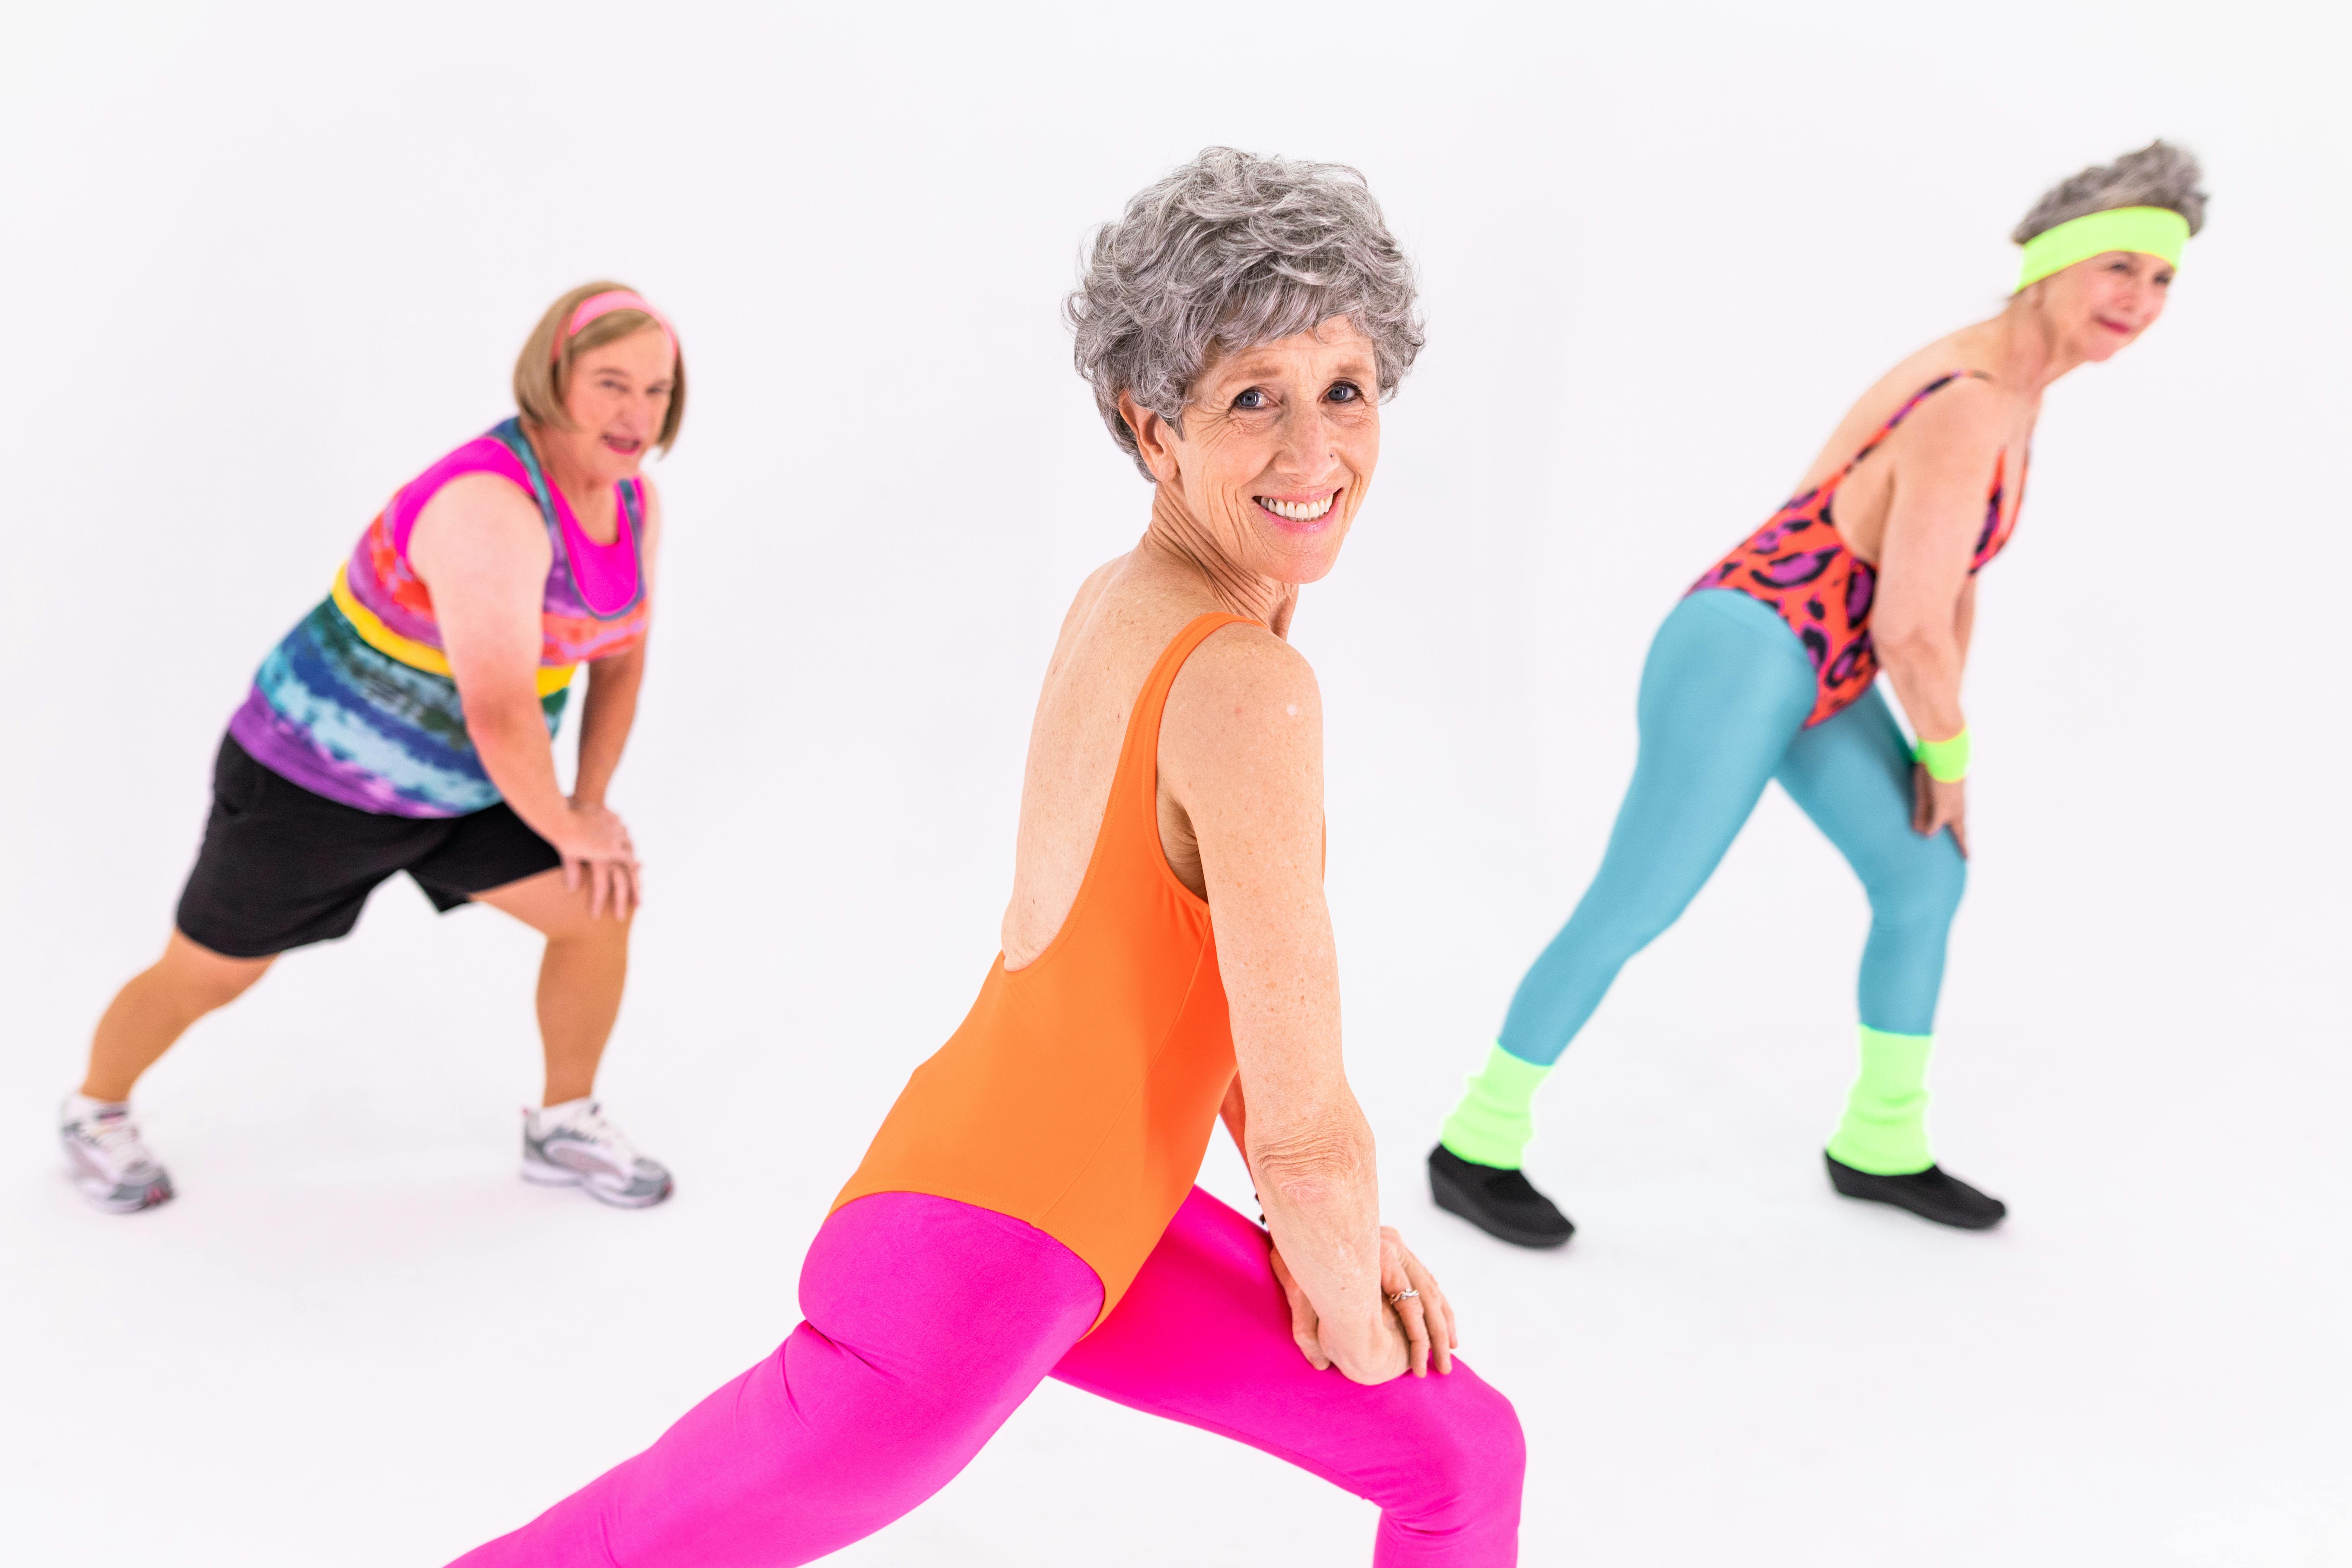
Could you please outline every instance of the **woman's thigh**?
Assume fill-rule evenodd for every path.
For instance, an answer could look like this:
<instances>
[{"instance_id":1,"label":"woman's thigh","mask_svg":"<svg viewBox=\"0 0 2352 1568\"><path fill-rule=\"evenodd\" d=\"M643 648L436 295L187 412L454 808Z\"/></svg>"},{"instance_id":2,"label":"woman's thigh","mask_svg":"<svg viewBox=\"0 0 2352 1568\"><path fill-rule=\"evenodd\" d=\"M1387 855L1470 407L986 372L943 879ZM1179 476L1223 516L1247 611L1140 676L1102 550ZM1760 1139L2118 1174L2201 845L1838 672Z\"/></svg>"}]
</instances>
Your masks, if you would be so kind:
<instances>
[{"instance_id":1,"label":"woman's thigh","mask_svg":"<svg viewBox=\"0 0 2352 1568\"><path fill-rule=\"evenodd\" d=\"M1705 884L1748 818L1813 702L1814 684L1808 656L1771 609L1743 595L1715 589L1685 597L1662 626L1644 664L1639 696L1639 745L1635 772L1619 813L1583 920L1624 926L1624 940L1638 946L1671 922Z\"/></svg>"},{"instance_id":2,"label":"woman's thigh","mask_svg":"<svg viewBox=\"0 0 2352 1568\"><path fill-rule=\"evenodd\" d=\"M1926 838L1912 828L1914 760L1885 697L1875 686L1843 711L1803 732L1789 748L1776 776L1791 797L1838 849L1864 884L1880 916L1948 917L1965 884L1965 864L1948 832Z\"/></svg>"},{"instance_id":3,"label":"woman's thigh","mask_svg":"<svg viewBox=\"0 0 2352 1568\"><path fill-rule=\"evenodd\" d=\"M1384 1509L1382 1562L1509 1563L1516 1541L1525 1446L1510 1404L1456 1357L1452 1373L1366 1386L1309 1365L1292 1339L1287 1301L1270 1268L1266 1233L1205 1193L1193 1190L1129 1290L1101 1327L1077 1343L1052 1372L1055 1378L1120 1404L1235 1438L1332 1481Z\"/></svg>"},{"instance_id":4,"label":"woman's thigh","mask_svg":"<svg viewBox=\"0 0 2352 1568\"><path fill-rule=\"evenodd\" d=\"M650 1447L520 1531L463 1560L464 1568L520 1568L612 1560L631 1568L784 1568L830 1554L907 1513L957 1474L1094 1321L1102 1297L1094 1271L1054 1238L1006 1215L929 1194L889 1193L862 1198L832 1215L812 1245L800 1281L804 1321L775 1352L699 1403Z\"/></svg>"}]
</instances>

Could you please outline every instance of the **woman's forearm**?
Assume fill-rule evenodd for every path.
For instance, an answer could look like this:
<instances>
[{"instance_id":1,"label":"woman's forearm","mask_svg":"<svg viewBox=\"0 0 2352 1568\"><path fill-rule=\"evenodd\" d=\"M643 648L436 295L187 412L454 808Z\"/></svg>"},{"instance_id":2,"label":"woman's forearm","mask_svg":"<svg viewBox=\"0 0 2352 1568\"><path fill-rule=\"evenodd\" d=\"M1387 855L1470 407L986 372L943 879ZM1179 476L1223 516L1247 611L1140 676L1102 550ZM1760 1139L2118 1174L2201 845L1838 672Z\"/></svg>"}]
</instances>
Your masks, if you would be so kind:
<instances>
[{"instance_id":1,"label":"woman's forearm","mask_svg":"<svg viewBox=\"0 0 2352 1568\"><path fill-rule=\"evenodd\" d=\"M1276 1133L1265 1126L1265 1114L1251 1117L1246 1129L1248 1163L1277 1250L1320 1319L1324 1349L1349 1375L1377 1375L1383 1345L1378 1191L1372 1136L1353 1100L1309 1124Z\"/></svg>"},{"instance_id":2,"label":"woman's forearm","mask_svg":"<svg viewBox=\"0 0 2352 1568\"><path fill-rule=\"evenodd\" d=\"M573 798L583 803L603 804L632 730L643 670L643 645L625 655L591 663L584 702Z\"/></svg>"},{"instance_id":3,"label":"woman's forearm","mask_svg":"<svg viewBox=\"0 0 2352 1568\"><path fill-rule=\"evenodd\" d=\"M1965 657L1956 637L1918 635L1885 641L1876 647L1880 664L1887 672L1902 707L1920 739L1940 741L1958 735L1966 723L1959 700Z\"/></svg>"},{"instance_id":4,"label":"woman's forearm","mask_svg":"<svg viewBox=\"0 0 2352 1568\"><path fill-rule=\"evenodd\" d=\"M534 700L488 705L481 711L467 704L467 729L488 775L509 806L541 837L558 843L569 836L565 827L571 805L560 784L543 711Z\"/></svg>"}]
</instances>

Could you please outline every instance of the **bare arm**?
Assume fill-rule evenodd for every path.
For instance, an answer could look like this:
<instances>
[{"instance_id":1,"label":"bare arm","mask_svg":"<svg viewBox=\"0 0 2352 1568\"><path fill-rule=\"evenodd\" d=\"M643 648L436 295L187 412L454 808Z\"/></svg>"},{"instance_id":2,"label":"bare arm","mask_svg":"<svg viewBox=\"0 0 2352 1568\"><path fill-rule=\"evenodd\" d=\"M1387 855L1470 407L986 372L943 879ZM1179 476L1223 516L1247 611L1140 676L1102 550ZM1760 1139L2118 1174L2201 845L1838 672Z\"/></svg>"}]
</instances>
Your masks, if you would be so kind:
<instances>
[{"instance_id":1,"label":"bare arm","mask_svg":"<svg viewBox=\"0 0 2352 1568\"><path fill-rule=\"evenodd\" d=\"M1896 466L1881 555L1877 597L1872 612L1874 649L1916 731L1923 740L1948 741L1965 729L1960 691L1974 613L1974 582L1968 570L1983 519L1985 483L1999 453L2004 430L1992 389L1963 382L1914 415L1920 424ZM1929 837L1948 827L1963 857L1968 851L1965 780L1939 781L1914 766L1914 830Z\"/></svg>"},{"instance_id":2,"label":"bare arm","mask_svg":"<svg viewBox=\"0 0 2352 1568\"><path fill-rule=\"evenodd\" d=\"M1912 437L1895 468L1882 548L1872 630L1875 651L1916 731L1925 739L1946 740L1964 728L1959 692L1966 652L1963 611L1971 552L1982 524L1986 481L2000 453L2004 426L1994 391L1977 384L1963 382L1914 413Z\"/></svg>"},{"instance_id":3,"label":"bare arm","mask_svg":"<svg viewBox=\"0 0 2352 1568\"><path fill-rule=\"evenodd\" d=\"M1336 949L1322 889L1322 767L1319 693L1305 658L1269 634L1236 628L1212 638L1186 665L1166 710L1161 737L1161 774L1192 824L1211 903L1239 1072L1227 1103L1278 1251L1319 1320L1322 1348L1349 1378L1377 1383L1406 1370L1404 1335L1385 1308L1372 1133L1346 1080L1341 1057Z\"/></svg>"},{"instance_id":4,"label":"bare arm","mask_svg":"<svg viewBox=\"0 0 2352 1568\"><path fill-rule=\"evenodd\" d=\"M541 604L552 554L537 508L509 482L491 475L467 475L450 482L427 504L410 535L408 560L428 589L472 742L492 784L520 817L566 857L594 870L599 905L614 868L635 869L625 828L603 808L577 809L562 793L535 681L541 645Z\"/></svg>"},{"instance_id":5,"label":"bare arm","mask_svg":"<svg viewBox=\"0 0 2352 1568\"><path fill-rule=\"evenodd\" d=\"M643 640L626 653L589 663L572 803L602 805L631 732L645 668L646 646ZM646 500L646 519L639 548L646 596L652 595L661 531L661 513L658 497L649 480L640 480Z\"/></svg>"}]
</instances>

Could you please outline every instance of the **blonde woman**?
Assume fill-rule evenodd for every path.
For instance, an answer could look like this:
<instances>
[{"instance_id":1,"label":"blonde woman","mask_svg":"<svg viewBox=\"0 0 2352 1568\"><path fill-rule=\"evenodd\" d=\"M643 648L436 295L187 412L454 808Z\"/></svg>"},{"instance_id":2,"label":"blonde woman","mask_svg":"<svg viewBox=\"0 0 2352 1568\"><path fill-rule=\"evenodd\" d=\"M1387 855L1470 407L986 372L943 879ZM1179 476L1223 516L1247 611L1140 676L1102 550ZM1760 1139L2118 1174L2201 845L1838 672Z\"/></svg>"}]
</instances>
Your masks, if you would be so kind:
<instances>
[{"instance_id":1,"label":"blonde woman","mask_svg":"<svg viewBox=\"0 0 2352 1568\"><path fill-rule=\"evenodd\" d=\"M673 329L644 299L616 283L575 288L548 310L522 350L513 378L520 414L443 458L395 493L336 572L330 594L268 654L216 755L212 811L162 957L119 993L98 1024L85 1081L62 1107L60 1136L79 1186L102 1210L132 1213L169 1200L174 1189L129 1112L133 1084L196 1019L241 995L287 950L347 935L375 886L404 870L441 911L486 902L546 935L537 1000L546 1065L543 1106L525 1113L523 1175L628 1207L656 1205L672 1191L667 1170L635 1152L591 1097L594 1075L621 1000L639 868L627 829L604 801L632 726L643 669L661 510L642 460L676 441L685 402L684 371ZM574 789L560 786L552 741L579 665L589 668Z\"/></svg>"}]
</instances>

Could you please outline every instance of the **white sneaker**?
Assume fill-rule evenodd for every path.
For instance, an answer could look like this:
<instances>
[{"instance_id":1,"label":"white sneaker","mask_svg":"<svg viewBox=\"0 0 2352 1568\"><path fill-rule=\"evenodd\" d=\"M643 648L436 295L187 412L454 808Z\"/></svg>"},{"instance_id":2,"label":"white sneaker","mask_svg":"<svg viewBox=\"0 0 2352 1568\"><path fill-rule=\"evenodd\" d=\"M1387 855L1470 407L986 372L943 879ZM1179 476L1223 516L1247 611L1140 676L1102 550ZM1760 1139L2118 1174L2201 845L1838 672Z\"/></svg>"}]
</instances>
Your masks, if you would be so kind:
<instances>
[{"instance_id":1,"label":"white sneaker","mask_svg":"<svg viewBox=\"0 0 2352 1568\"><path fill-rule=\"evenodd\" d=\"M583 1098L539 1110L525 1110L521 1175L528 1181L546 1184L577 1184L600 1202L616 1206L645 1207L665 1201L673 1192L672 1177L667 1168L637 1152L627 1138L604 1117L597 1100Z\"/></svg>"},{"instance_id":2,"label":"white sneaker","mask_svg":"<svg viewBox=\"0 0 2352 1568\"><path fill-rule=\"evenodd\" d=\"M132 1213L161 1205L175 1195L168 1175L146 1147L126 1103L100 1102L78 1093L68 1096L60 1108L59 1137L78 1187L97 1206L110 1213Z\"/></svg>"}]
</instances>

